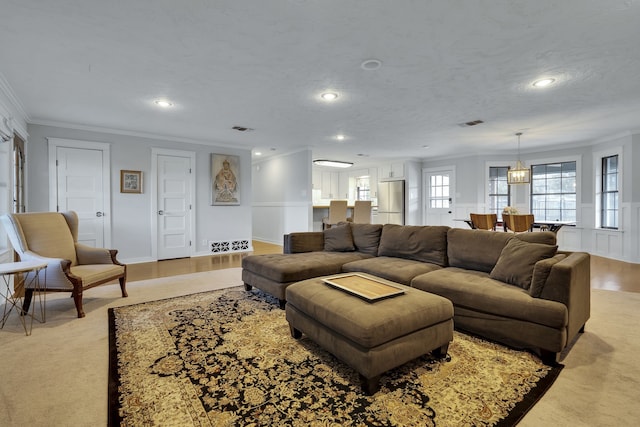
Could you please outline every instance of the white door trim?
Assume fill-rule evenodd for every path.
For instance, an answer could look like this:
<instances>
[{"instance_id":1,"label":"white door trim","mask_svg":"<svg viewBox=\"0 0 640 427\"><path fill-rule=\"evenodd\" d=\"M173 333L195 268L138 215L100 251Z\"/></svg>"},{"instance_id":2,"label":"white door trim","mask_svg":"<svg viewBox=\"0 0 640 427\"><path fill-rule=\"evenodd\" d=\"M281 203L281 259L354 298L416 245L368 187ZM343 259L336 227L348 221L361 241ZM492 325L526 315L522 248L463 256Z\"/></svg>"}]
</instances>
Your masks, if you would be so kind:
<instances>
[{"instance_id":1,"label":"white door trim","mask_svg":"<svg viewBox=\"0 0 640 427\"><path fill-rule=\"evenodd\" d=\"M108 214L104 222L104 247L111 248L111 189L110 166L110 144L88 141L63 139L59 138L47 138L48 144L49 190L49 210L55 213L58 209L57 179L56 156L58 147L101 150L103 153L103 181L104 211Z\"/></svg>"},{"instance_id":2,"label":"white door trim","mask_svg":"<svg viewBox=\"0 0 640 427\"><path fill-rule=\"evenodd\" d=\"M195 152L189 151L176 150L156 148L152 148L151 171L150 175L151 197L151 210L150 214L151 234L151 258L158 261L158 219L157 215L158 209L158 190L157 186L158 174L158 167L157 160L159 155L186 157L190 158L192 171L190 182L191 202L192 208L189 213L191 225L189 238L193 244L190 247L190 257L194 257L196 245L196 228L195 216L196 206L196 188L195 184L196 168L196 156Z\"/></svg>"}]
</instances>

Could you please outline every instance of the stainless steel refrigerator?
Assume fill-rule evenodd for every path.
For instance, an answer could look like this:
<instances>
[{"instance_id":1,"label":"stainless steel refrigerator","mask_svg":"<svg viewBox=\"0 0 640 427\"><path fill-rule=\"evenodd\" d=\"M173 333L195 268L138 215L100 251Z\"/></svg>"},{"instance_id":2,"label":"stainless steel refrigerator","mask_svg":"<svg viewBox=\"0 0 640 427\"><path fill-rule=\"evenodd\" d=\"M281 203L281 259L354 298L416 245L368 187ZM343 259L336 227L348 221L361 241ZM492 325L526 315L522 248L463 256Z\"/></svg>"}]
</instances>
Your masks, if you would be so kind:
<instances>
[{"instance_id":1,"label":"stainless steel refrigerator","mask_svg":"<svg viewBox=\"0 0 640 427\"><path fill-rule=\"evenodd\" d=\"M405 225L405 180L396 180L394 181L383 181L378 183L378 202L377 223L384 224L396 224Z\"/></svg>"}]
</instances>

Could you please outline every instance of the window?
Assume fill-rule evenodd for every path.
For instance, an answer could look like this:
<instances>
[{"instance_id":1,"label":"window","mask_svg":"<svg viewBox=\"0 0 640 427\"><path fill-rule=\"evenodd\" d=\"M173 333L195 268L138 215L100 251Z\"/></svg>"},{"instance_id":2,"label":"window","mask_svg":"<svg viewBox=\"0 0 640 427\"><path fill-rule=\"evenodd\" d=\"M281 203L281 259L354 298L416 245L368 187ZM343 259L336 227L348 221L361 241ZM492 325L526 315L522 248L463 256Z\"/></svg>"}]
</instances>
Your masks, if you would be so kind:
<instances>
[{"instance_id":1,"label":"window","mask_svg":"<svg viewBox=\"0 0 640 427\"><path fill-rule=\"evenodd\" d=\"M601 228L618 229L618 174L619 170L618 165L618 155L614 155L602 158L602 162L601 203Z\"/></svg>"},{"instance_id":2,"label":"window","mask_svg":"<svg viewBox=\"0 0 640 427\"><path fill-rule=\"evenodd\" d=\"M364 176L356 178L356 200L370 200L370 181L369 176Z\"/></svg>"},{"instance_id":3,"label":"window","mask_svg":"<svg viewBox=\"0 0 640 427\"><path fill-rule=\"evenodd\" d=\"M489 213L496 213L499 219L501 220L501 215L505 206L510 206L510 187L507 181L507 174L510 167L489 167L489 192L488 209Z\"/></svg>"},{"instance_id":4,"label":"window","mask_svg":"<svg viewBox=\"0 0 640 427\"><path fill-rule=\"evenodd\" d=\"M533 165L532 170L531 195L531 210L534 215L536 220L553 221L576 221L576 186L577 182L576 165L576 161L569 161L567 162Z\"/></svg>"},{"instance_id":5,"label":"window","mask_svg":"<svg viewBox=\"0 0 640 427\"><path fill-rule=\"evenodd\" d=\"M449 176L439 174L430 176L430 208L449 208L451 202Z\"/></svg>"}]
</instances>

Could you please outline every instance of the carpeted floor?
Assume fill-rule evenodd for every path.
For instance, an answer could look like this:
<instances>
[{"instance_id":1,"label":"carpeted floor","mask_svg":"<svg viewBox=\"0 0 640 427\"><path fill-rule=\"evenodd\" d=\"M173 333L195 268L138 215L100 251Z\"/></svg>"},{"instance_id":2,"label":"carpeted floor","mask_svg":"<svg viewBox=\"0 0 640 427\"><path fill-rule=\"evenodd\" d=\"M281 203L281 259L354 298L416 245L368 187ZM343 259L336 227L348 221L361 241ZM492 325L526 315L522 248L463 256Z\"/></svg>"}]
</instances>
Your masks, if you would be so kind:
<instances>
[{"instance_id":1,"label":"carpeted floor","mask_svg":"<svg viewBox=\"0 0 640 427\"><path fill-rule=\"evenodd\" d=\"M50 294L47 298L47 323L34 323L32 336L26 336L17 317L12 314L0 335L0 426L68 426L93 427L106 425L108 417L108 308L117 307L241 285L241 268L222 270L128 283L129 298L121 298L118 284L106 285L87 291L84 296L87 317L77 320L72 298L67 294ZM517 427L561 426L582 427L635 425L640 416L636 390L640 390L640 329L636 327L640 319L640 293L593 290L591 318L587 323L585 331L561 360L565 367L551 388L526 415Z\"/></svg>"},{"instance_id":2,"label":"carpeted floor","mask_svg":"<svg viewBox=\"0 0 640 427\"><path fill-rule=\"evenodd\" d=\"M534 356L456 332L447 357L442 361L427 355L382 376L380 392L370 397L362 393L357 373L305 337L300 341L291 338L283 310L278 309L278 301L259 292L250 293L239 287L110 309L110 425L177 425L181 426L256 425L334 425L475 426L514 425L555 380L562 367L547 367Z\"/></svg>"}]
</instances>

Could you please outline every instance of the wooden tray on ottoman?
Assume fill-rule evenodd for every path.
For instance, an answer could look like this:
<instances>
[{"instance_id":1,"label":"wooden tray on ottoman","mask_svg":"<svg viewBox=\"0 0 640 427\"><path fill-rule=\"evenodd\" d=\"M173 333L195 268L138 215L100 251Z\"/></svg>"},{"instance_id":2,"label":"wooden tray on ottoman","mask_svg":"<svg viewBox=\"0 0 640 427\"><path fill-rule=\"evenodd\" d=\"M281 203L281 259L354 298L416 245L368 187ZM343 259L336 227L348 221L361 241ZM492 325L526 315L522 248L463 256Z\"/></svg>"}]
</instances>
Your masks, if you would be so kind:
<instances>
[{"instance_id":1,"label":"wooden tray on ottoman","mask_svg":"<svg viewBox=\"0 0 640 427\"><path fill-rule=\"evenodd\" d=\"M367 301L372 302L382 299L393 297L404 293L404 289L358 274L343 275L328 277L322 279L326 284L364 299Z\"/></svg>"}]
</instances>

